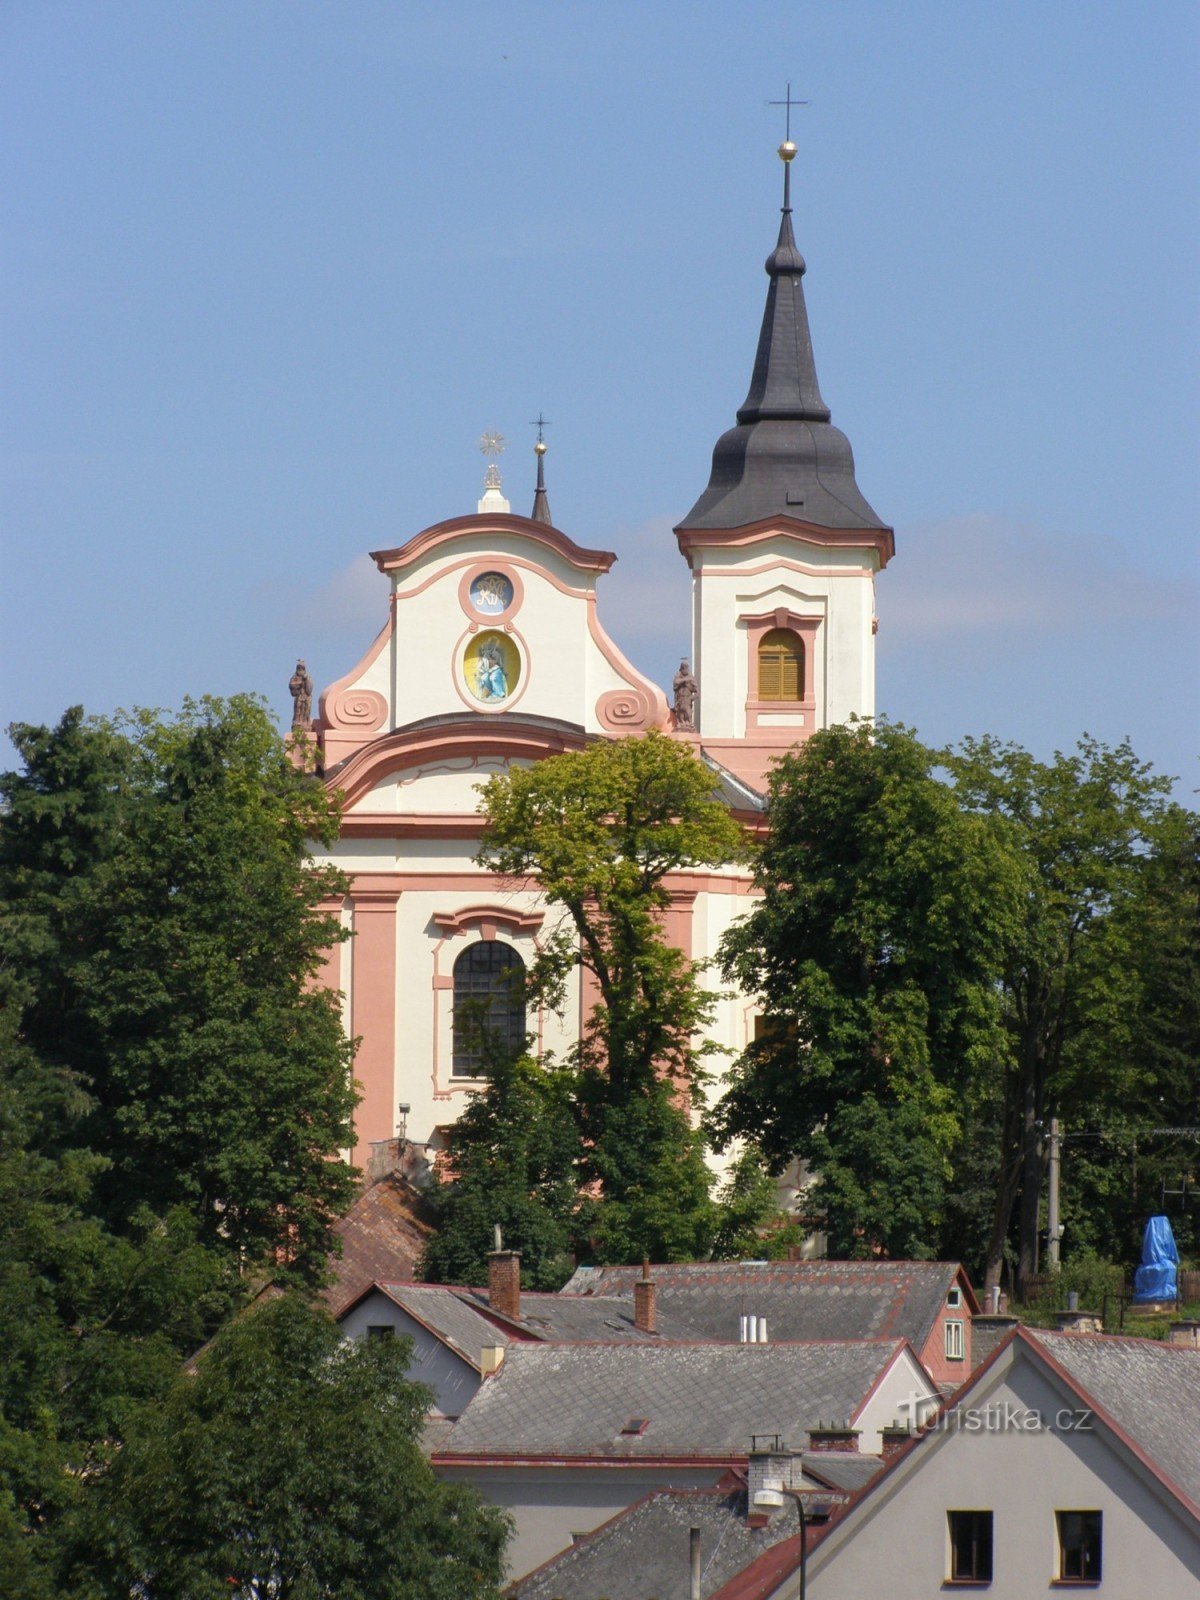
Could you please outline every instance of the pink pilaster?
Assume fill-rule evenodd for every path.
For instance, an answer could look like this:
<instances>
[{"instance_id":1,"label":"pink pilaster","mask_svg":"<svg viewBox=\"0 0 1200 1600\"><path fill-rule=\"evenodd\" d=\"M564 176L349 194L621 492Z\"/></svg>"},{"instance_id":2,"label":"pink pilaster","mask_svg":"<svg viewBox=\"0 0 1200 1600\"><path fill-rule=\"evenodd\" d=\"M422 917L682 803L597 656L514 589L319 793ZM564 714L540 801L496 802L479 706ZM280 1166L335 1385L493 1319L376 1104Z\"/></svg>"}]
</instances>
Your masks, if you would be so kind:
<instances>
[{"instance_id":1,"label":"pink pilaster","mask_svg":"<svg viewBox=\"0 0 1200 1600\"><path fill-rule=\"evenodd\" d=\"M396 908L401 892L383 882L375 883L369 874L355 878L351 895L354 911L354 945L351 972L351 1015L353 1032L361 1041L355 1063L355 1074L363 1094L355 1114L356 1144L353 1159L360 1168L368 1163L370 1142L389 1139L395 1134L396 968Z\"/></svg>"}]
</instances>

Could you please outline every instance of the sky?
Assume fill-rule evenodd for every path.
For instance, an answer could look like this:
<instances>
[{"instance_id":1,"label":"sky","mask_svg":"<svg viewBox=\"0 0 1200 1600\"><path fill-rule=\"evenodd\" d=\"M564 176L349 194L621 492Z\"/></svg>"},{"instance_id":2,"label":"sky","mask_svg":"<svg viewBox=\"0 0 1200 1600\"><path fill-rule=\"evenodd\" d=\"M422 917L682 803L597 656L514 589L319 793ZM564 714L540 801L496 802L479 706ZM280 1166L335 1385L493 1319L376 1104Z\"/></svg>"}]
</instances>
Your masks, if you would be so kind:
<instances>
[{"instance_id":1,"label":"sky","mask_svg":"<svg viewBox=\"0 0 1200 1600\"><path fill-rule=\"evenodd\" d=\"M749 380L779 211L781 98L792 81L795 220L821 389L855 451L859 487L896 533L896 557L878 581L878 706L937 744L986 731L1048 755L1086 733L1133 748L1195 795L1200 694L1197 442L1200 438L1200 10L1189 0L982 4L815 0L478 4L319 0L4 0L0 5L0 341L5 377L0 405L0 724L55 721L65 707L178 706L185 695L257 692L288 718L287 679L301 654L319 687L351 668L385 619L387 584L366 555L474 507L483 485L479 435L502 432L504 489L519 513L533 502L535 416L549 417L547 479L554 522L577 542L619 555L600 589L601 619L638 666L664 682L688 647L688 574L671 532L706 485L713 443L732 422Z\"/></svg>"}]
</instances>

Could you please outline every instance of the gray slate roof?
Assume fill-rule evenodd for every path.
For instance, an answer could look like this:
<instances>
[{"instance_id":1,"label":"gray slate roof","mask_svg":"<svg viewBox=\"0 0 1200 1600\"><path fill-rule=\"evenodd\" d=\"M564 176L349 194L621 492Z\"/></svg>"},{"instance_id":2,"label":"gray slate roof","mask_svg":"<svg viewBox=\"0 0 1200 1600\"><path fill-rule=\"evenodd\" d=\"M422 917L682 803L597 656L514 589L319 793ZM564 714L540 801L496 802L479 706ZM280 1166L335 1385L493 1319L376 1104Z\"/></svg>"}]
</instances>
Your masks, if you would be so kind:
<instances>
[{"instance_id":1,"label":"gray slate roof","mask_svg":"<svg viewBox=\"0 0 1200 1600\"><path fill-rule=\"evenodd\" d=\"M819 392L802 282L807 267L795 243L787 192L776 248L765 262L770 281L749 391L737 415L737 425L722 435L714 449L709 485L678 528L683 529L731 529L782 515L832 529L885 529L885 525L858 490L851 447L845 435L830 423L830 412Z\"/></svg>"},{"instance_id":2,"label":"gray slate roof","mask_svg":"<svg viewBox=\"0 0 1200 1600\"><path fill-rule=\"evenodd\" d=\"M1058 1334L1029 1328L1028 1333L1102 1411L1106 1413L1192 1502L1200 1507L1200 1352L1147 1339L1100 1335Z\"/></svg>"},{"instance_id":3,"label":"gray slate roof","mask_svg":"<svg viewBox=\"0 0 1200 1600\"><path fill-rule=\"evenodd\" d=\"M819 1421L851 1419L903 1344L899 1340L756 1345L720 1344L511 1344L499 1373L485 1382L467 1405L442 1452L443 1458L546 1456L635 1460L664 1457L737 1458L746 1455L752 1434L779 1434L785 1442L798 1442ZM634 1418L646 1421L642 1432L624 1432Z\"/></svg>"},{"instance_id":4,"label":"gray slate roof","mask_svg":"<svg viewBox=\"0 0 1200 1600\"><path fill-rule=\"evenodd\" d=\"M451 1288L403 1283L378 1285L394 1302L421 1322L445 1344L477 1370L480 1365L480 1354L483 1346L505 1346L510 1342L509 1335L463 1299Z\"/></svg>"},{"instance_id":5,"label":"gray slate roof","mask_svg":"<svg viewBox=\"0 0 1200 1600\"><path fill-rule=\"evenodd\" d=\"M691 1325L702 1338L737 1340L743 1312L766 1317L771 1340L907 1338L920 1353L959 1270L956 1263L916 1262L813 1262L677 1264L651 1267L660 1315L675 1317ZM640 1267L579 1267L566 1285L566 1293L632 1294L632 1285L642 1273Z\"/></svg>"},{"instance_id":6,"label":"gray slate roof","mask_svg":"<svg viewBox=\"0 0 1200 1600\"><path fill-rule=\"evenodd\" d=\"M654 1492L515 1585L510 1592L518 1600L646 1600L689 1600L689 1528L700 1528L702 1596L710 1596L768 1548L799 1533L798 1505L790 1496L764 1529L752 1529L745 1524L746 1497L744 1492L662 1490Z\"/></svg>"},{"instance_id":7,"label":"gray slate roof","mask_svg":"<svg viewBox=\"0 0 1200 1600\"><path fill-rule=\"evenodd\" d=\"M883 1459L879 1456L837 1451L804 1451L801 1455L801 1465L805 1474L818 1479L839 1490L856 1491L877 1476L883 1468Z\"/></svg>"},{"instance_id":8,"label":"gray slate roof","mask_svg":"<svg viewBox=\"0 0 1200 1600\"><path fill-rule=\"evenodd\" d=\"M575 1295L568 1293L523 1292L520 1297L521 1317L516 1325L528 1337L549 1341L598 1341L631 1340L640 1342L689 1341L704 1337L685 1319L670 1313L658 1316L656 1333L650 1334L634 1327L632 1296ZM486 1290L458 1291L469 1300L487 1304Z\"/></svg>"}]
</instances>

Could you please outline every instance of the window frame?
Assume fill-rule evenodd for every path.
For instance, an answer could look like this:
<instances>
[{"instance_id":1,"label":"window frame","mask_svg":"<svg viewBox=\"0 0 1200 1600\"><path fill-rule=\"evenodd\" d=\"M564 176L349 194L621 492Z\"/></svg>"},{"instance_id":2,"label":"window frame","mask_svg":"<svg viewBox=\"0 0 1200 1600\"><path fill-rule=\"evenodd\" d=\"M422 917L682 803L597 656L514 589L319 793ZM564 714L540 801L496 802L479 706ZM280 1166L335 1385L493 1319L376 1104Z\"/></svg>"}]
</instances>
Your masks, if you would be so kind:
<instances>
[{"instance_id":1,"label":"window frame","mask_svg":"<svg viewBox=\"0 0 1200 1600\"><path fill-rule=\"evenodd\" d=\"M522 984L529 967L520 953L509 941L487 936L489 929L467 943L454 959L450 975L451 1001L450 1078L460 1082L480 1079L482 1075L482 1048L469 1049L459 1042L459 1005L472 1001L486 1000L488 1005L488 1032L500 1035L503 1044L517 1053L524 1049L528 1026L528 1007L526 997L514 975L519 968ZM491 971L474 975L497 980L488 987L472 992L468 989L460 996L459 983L461 966L480 948L504 952L504 958L497 968L494 958ZM494 999L509 989L501 1026L493 1028L491 1021ZM507 982L501 977L502 973L509 975Z\"/></svg>"},{"instance_id":2,"label":"window frame","mask_svg":"<svg viewBox=\"0 0 1200 1600\"><path fill-rule=\"evenodd\" d=\"M1096 1509L1055 1509L1057 1564L1055 1583L1061 1585L1095 1586L1101 1583L1103 1574L1103 1511ZM1064 1536L1064 1521L1068 1518L1081 1518L1081 1538L1076 1546L1069 1548ZM1082 1570L1088 1567L1088 1551L1087 1534L1094 1531L1094 1570ZM1079 1553L1081 1571L1077 1573L1067 1571L1068 1557Z\"/></svg>"},{"instance_id":3,"label":"window frame","mask_svg":"<svg viewBox=\"0 0 1200 1600\"><path fill-rule=\"evenodd\" d=\"M764 705L797 708L805 703L808 673L808 654L803 636L790 626L772 627L760 636L756 643L757 667L757 700ZM769 693L764 684L764 657L770 651L779 655L779 694ZM794 695L784 692L788 686L786 682L788 661L795 663L796 678Z\"/></svg>"},{"instance_id":4,"label":"window frame","mask_svg":"<svg viewBox=\"0 0 1200 1600\"><path fill-rule=\"evenodd\" d=\"M947 1523L947 1585L981 1587L990 1585L994 1574L994 1511L989 1508L948 1508L946 1513ZM971 1519L970 1559L968 1563L972 1571L958 1571L958 1557L963 1548L963 1541L956 1537L956 1519ZM986 1528L986 1540L979 1540L979 1532Z\"/></svg>"},{"instance_id":5,"label":"window frame","mask_svg":"<svg viewBox=\"0 0 1200 1600\"><path fill-rule=\"evenodd\" d=\"M943 1323L944 1337L944 1356L945 1360L961 1361L965 1360L965 1318L946 1318Z\"/></svg>"}]
</instances>

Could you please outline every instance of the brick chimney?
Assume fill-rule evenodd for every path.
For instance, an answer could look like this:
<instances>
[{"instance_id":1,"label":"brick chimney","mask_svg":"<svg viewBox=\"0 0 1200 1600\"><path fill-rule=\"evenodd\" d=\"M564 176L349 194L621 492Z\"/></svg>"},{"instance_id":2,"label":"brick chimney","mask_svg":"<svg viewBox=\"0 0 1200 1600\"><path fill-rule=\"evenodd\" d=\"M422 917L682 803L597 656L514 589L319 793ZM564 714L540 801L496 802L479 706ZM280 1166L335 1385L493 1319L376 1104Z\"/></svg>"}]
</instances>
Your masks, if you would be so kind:
<instances>
[{"instance_id":1,"label":"brick chimney","mask_svg":"<svg viewBox=\"0 0 1200 1600\"><path fill-rule=\"evenodd\" d=\"M491 1310L514 1320L520 1319L520 1252L501 1250L496 1250L488 1255L488 1302Z\"/></svg>"},{"instance_id":2,"label":"brick chimney","mask_svg":"<svg viewBox=\"0 0 1200 1600\"><path fill-rule=\"evenodd\" d=\"M989 1313L977 1313L972 1319L971 1358L971 1372L977 1370L1014 1328L1019 1325L1018 1316L1007 1313Z\"/></svg>"},{"instance_id":3,"label":"brick chimney","mask_svg":"<svg viewBox=\"0 0 1200 1600\"><path fill-rule=\"evenodd\" d=\"M830 1451L847 1452L858 1452L859 1431L848 1423L839 1425L819 1423L809 1430L809 1449L814 1452Z\"/></svg>"},{"instance_id":4,"label":"brick chimney","mask_svg":"<svg viewBox=\"0 0 1200 1600\"><path fill-rule=\"evenodd\" d=\"M885 1463L891 1460L915 1435L907 1425L893 1423L881 1429L881 1446L882 1458Z\"/></svg>"},{"instance_id":5,"label":"brick chimney","mask_svg":"<svg viewBox=\"0 0 1200 1600\"><path fill-rule=\"evenodd\" d=\"M643 1259L642 1279L634 1283L634 1327L643 1333L652 1334L657 1332L656 1313L656 1282L649 1277L649 1262Z\"/></svg>"}]
</instances>

